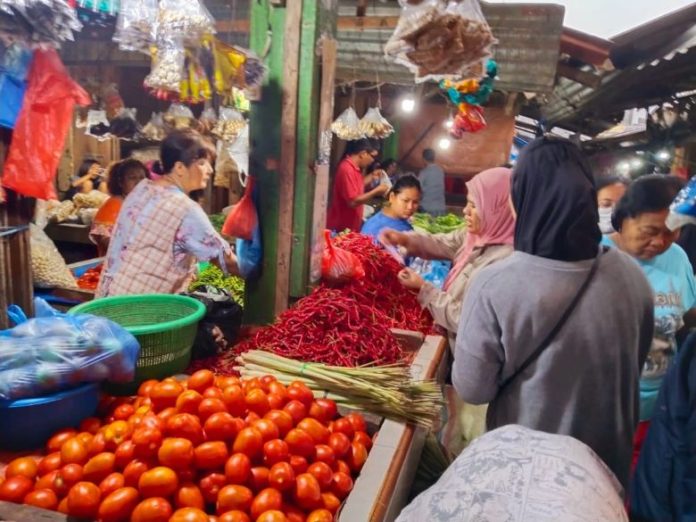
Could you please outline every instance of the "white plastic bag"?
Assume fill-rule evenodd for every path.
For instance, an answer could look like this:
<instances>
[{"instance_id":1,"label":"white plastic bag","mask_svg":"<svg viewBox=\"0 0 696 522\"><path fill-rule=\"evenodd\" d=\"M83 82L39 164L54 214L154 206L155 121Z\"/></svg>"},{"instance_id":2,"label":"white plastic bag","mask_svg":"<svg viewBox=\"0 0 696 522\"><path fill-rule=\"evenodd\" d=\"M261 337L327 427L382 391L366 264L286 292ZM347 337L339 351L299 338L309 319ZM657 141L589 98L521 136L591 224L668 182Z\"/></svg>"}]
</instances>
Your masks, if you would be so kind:
<instances>
[{"instance_id":1,"label":"white plastic bag","mask_svg":"<svg viewBox=\"0 0 696 522\"><path fill-rule=\"evenodd\" d=\"M113 40L118 43L121 50L142 52L149 55L149 49L155 39L156 23L158 12L158 5L157 0L121 0L120 9L116 29Z\"/></svg>"},{"instance_id":2,"label":"white plastic bag","mask_svg":"<svg viewBox=\"0 0 696 522\"><path fill-rule=\"evenodd\" d=\"M46 288L60 287L77 288L76 281L66 263L53 242L42 229L32 223L30 226L30 237L31 259L33 278L35 286Z\"/></svg>"},{"instance_id":3,"label":"white plastic bag","mask_svg":"<svg viewBox=\"0 0 696 522\"><path fill-rule=\"evenodd\" d=\"M160 0L157 21L157 27L158 41L160 36L175 37L188 40L197 43L204 35L215 34L215 20L199 0Z\"/></svg>"},{"instance_id":4,"label":"white plastic bag","mask_svg":"<svg viewBox=\"0 0 696 522\"><path fill-rule=\"evenodd\" d=\"M332 132L340 139L347 141L350 141L365 138L365 133L361 130L360 121L355 111L352 107L349 107L332 123L331 128Z\"/></svg>"},{"instance_id":5,"label":"white plastic bag","mask_svg":"<svg viewBox=\"0 0 696 522\"><path fill-rule=\"evenodd\" d=\"M160 141L164 139L166 135L166 131L162 113L154 112L149 121L143 128L142 133L147 139L154 141Z\"/></svg>"},{"instance_id":6,"label":"white plastic bag","mask_svg":"<svg viewBox=\"0 0 696 522\"><path fill-rule=\"evenodd\" d=\"M368 110L359 123L360 130L369 138L384 139L391 135L394 131L393 127L386 118L383 117L378 107L373 107Z\"/></svg>"},{"instance_id":7,"label":"white plastic bag","mask_svg":"<svg viewBox=\"0 0 696 522\"><path fill-rule=\"evenodd\" d=\"M157 41L157 51L152 55L152 65L150 74L145 78L144 85L154 91L165 91L179 93L181 89L181 83L185 77L185 49L181 40L173 38L168 38Z\"/></svg>"},{"instance_id":8,"label":"white plastic bag","mask_svg":"<svg viewBox=\"0 0 696 522\"><path fill-rule=\"evenodd\" d=\"M190 128L194 119L194 115L190 108L182 104L174 103L173 102L163 117L164 122L173 128L178 129Z\"/></svg>"},{"instance_id":9,"label":"white plastic bag","mask_svg":"<svg viewBox=\"0 0 696 522\"><path fill-rule=\"evenodd\" d=\"M212 135L219 139L230 142L235 140L247 126L247 122L239 111L233 108L227 107L220 108L220 115L218 120L211 132Z\"/></svg>"}]
</instances>

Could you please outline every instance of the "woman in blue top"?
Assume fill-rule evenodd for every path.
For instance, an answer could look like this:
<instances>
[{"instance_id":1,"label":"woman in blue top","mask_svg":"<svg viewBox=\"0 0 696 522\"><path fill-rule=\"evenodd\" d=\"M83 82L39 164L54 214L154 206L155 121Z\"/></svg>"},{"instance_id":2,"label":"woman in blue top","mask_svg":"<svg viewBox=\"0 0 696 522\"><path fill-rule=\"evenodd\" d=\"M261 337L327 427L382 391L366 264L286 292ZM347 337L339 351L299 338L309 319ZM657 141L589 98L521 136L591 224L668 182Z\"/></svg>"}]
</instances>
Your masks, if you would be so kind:
<instances>
[{"instance_id":1,"label":"woman in blue top","mask_svg":"<svg viewBox=\"0 0 696 522\"><path fill-rule=\"evenodd\" d=\"M402 232L414 230L409 221L418 208L422 192L418 179L410 175L399 178L387 194L388 201L383 209L370 218L362 227L361 233L377 238L383 229L390 229Z\"/></svg>"},{"instance_id":2,"label":"woman in blue top","mask_svg":"<svg viewBox=\"0 0 696 522\"><path fill-rule=\"evenodd\" d=\"M675 243L679 232L670 230L665 223L671 202L680 190L678 179L662 175L651 175L640 178L631 185L616 207L612 219L613 228L618 232L604 237L603 241L605 245L617 247L632 257L641 267L653 290L655 299L654 308L655 319L653 343L643 369L640 384L640 423L636 432L634 451L634 466L636 461L651 418L661 384L677 351L677 334L685 327L693 326L694 307L696 303L696 283L691 265L685 251Z\"/></svg>"}]
</instances>

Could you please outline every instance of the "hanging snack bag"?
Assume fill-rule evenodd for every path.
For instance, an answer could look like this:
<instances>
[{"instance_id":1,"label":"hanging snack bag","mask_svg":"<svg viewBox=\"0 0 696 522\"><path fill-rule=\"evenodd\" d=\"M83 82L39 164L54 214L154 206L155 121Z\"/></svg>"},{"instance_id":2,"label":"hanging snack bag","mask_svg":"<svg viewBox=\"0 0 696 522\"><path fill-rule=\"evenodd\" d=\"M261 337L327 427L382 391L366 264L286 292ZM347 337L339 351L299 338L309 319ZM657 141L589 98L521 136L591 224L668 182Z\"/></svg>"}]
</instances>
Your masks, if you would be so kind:
<instances>
[{"instance_id":1,"label":"hanging snack bag","mask_svg":"<svg viewBox=\"0 0 696 522\"><path fill-rule=\"evenodd\" d=\"M191 128L191 126L195 118L190 108L184 105L177 103L173 103L166 112L163 117L164 122L171 127L178 130Z\"/></svg>"},{"instance_id":2,"label":"hanging snack bag","mask_svg":"<svg viewBox=\"0 0 696 522\"><path fill-rule=\"evenodd\" d=\"M208 11L199 0L160 0L157 21L157 28L158 40L163 36L167 35L184 39L197 45L204 36L215 34L215 21Z\"/></svg>"},{"instance_id":3,"label":"hanging snack bag","mask_svg":"<svg viewBox=\"0 0 696 522\"><path fill-rule=\"evenodd\" d=\"M152 54L152 66L150 74L145 78L144 85L156 94L160 98L166 98L168 93L174 93L179 94L181 90L181 84L187 77L185 73L185 63L186 55L182 40L173 38L166 38L158 41L157 47Z\"/></svg>"},{"instance_id":4,"label":"hanging snack bag","mask_svg":"<svg viewBox=\"0 0 696 522\"><path fill-rule=\"evenodd\" d=\"M355 111L352 107L349 107L332 123L331 128L332 132L340 139L347 141L357 140L365 137L365 133L361 130L360 121Z\"/></svg>"},{"instance_id":5,"label":"hanging snack bag","mask_svg":"<svg viewBox=\"0 0 696 522\"><path fill-rule=\"evenodd\" d=\"M373 107L368 110L359 123L360 130L369 138L384 139L391 135L394 131L393 127L386 118L383 117L378 107Z\"/></svg>"},{"instance_id":6,"label":"hanging snack bag","mask_svg":"<svg viewBox=\"0 0 696 522\"><path fill-rule=\"evenodd\" d=\"M117 21L116 29L113 40L119 44L119 49L127 51L134 51L146 54L150 54L150 47L154 41L156 28L155 23L157 19L158 11L158 4L157 0L121 0L121 4Z\"/></svg>"},{"instance_id":7,"label":"hanging snack bag","mask_svg":"<svg viewBox=\"0 0 696 522\"><path fill-rule=\"evenodd\" d=\"M340 284L354 280L363 278L365 274L364 268L359 258L351 252L334 246L331 240L331 234L329 230L325 230L324 235L326 246L322 256L322 279L328 282Z\"/></svg>"},{"instance_id":8,"label":"hanging snack bag","mask_svg":"<svg viewBox=\"0 0 696 522\"><path fill-rule=\"evenodd\" d=\"M220 117L211 132L216 138L226 141L235 141L243 129L247 126L247 122L239 111L233 108L227 107L220 108Z\"/></svg>"}]
</instances>

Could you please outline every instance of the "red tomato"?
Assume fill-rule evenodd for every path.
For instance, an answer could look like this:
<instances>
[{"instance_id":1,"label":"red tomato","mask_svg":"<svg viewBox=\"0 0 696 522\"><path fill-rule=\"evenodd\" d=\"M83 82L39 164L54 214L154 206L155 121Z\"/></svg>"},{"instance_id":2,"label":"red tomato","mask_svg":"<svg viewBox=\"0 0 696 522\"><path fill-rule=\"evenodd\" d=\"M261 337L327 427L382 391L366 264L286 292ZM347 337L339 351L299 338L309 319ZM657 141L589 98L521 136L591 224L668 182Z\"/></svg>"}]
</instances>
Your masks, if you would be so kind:
<instances>
[{"instance_id":1,"label":"red tomato","mask_svg":"<svg viewBox=\"0 0 696 522\"><path fill-rule=\"evenodd\" d=\"M332 427L331 429L332 433L341 433L345 434L351 441L355 433L355 430L350 420L346 418L341 418L336 420L332 423Z\"/></svg>"},{"instance_id":2,"label":"red tomato","mask_svg":"<svg viewBox=\"0 0 696 522\"><path fill-rule=\"evenodd\" d=\"M165 433L166 437L179 438L189 439L195 446L201 444L204 440L204 433L199 418L190 414L175 414L166 421Z\"/></svg>"},{"instance_id":3,"label":"red tomato","mask_svg":"<svg viewBox=\"0 0 696 522\"><path fill-rule=\"evenodd\" d=\"M305 418L297 424L297 429L301 429L310 435L316 444L325 444L329 440L330 433L327 427L317 420L312 418Z\"/></svg>"},{"instance_id":4,"label":"red tomato","mask_svg":"<svg viewBox=\"0 0 696 522\"><path fill-rule=\"evenodd\" d=\"M218 522L251 522L251 520L245 512L237 510L234 510L226 512L218 517Z\"/></svg>"},{"instance_id":5,"label":"red tomato","mask_svg":"<svg viewBox=\"0 0 696 522\"><path fill-rule=\"evenodd\" d=\"M287 435L284 440L288 444L291 455L295 455L302 456L309 459L313 459L315 454L315 442L311 435L300 429L294 427Z\"/></svg>"},{"instance_id":6,"label":"red tomato","mask_svg":"<svg viewBox=\"0 0 696 522\"><path fill-rule=\"evenodd\" d=\"M165 438L162 444L158 451L158 459L161 464L176 470L185 470L189 468L194 461L195 456L193 443L189 440L185 438Z\"/></svg>"},{"instance_id":7,"label":"red tomato","mask_svg":"<svg viewBox=\"0 0 696 522\"><path fill-rule=\"evenodd\" d=\"M279 510L269 510L262 513L256 520L256 522L287 522L287 518L283 512Z\"/></svg>"},{"instance_id":8,"label":"red tomato","mask_svg":"<svg viewBox=\"0 0 696 522\"><path fill-rule=\"evenodd\" d=\"M68 515L68 503L67 505L68 500L66 496L59 502L58 509L57 507L58 512Z\"/></svg>"},{"instance_id":9,"label":"red tomato","mask_svg":"<svg viewBox=\"0 0 696 522\"><path fill-rule=\"evenodd\" d=\"M358 413L354 413L347 414L344 418L348 419L353 426L353 427L356 432L359 431L367 432L367 426L363 416Z\"/></svg>"},{"instance_id":10,"label":"red tomato","mask_svg":"<svg viewBox=\"0 0 696 522\"><path fill-rule=\"evenodd\" d=\"M251 460L245 453L234 453L227 461L225 465L225 474L227 481L231 484L243 484L247 482L251 474Z\"/></svg>"},{"instance_id":11,"label":"red tomato","mask_svg":"<svg viewBox=\"0 0 696 522\"><path fill-rule=\"evenodd\" d=\"M251 477L249 483L253 490L257 492L267 487L268 487L270 470L266 467L258 466L260 467L252 467L251 472Z\"/></svg>"},{"instance_id":12,"label":"red tomato","mask_svg":"<svg viewBox=\"0 0 696 522\"><path fill-rule=\"evenodd\" d=\"M113 449L129 438L132 433L132 427L125 421L114 421L104 428L104 433L107 445L107 449L111 450Z\"/></svg>"},{"instance_id":13,"label":"red tomato","mask_svg":"<svg viewBox=\"0 0 696 522\"><path fill-rule=\"evenodd\" d=\"M100 503L101 497L101 492L95 484L83 481L75 484L70 490L67 497L67 503L68 513L72 516L80 518L87 518L89 519L96 518Z\"/></svg>"},{"instance_id":14,"label":"red tomato","mask_svg":"<svg viewBox=\"0 0 696 522\"><path fill-rule=\"evenodd\" d=\"M63 444L68 440L72 438L77 435L77 431L73 429L65 429L59 431L52 436L49 440L47 444L47 448L48 452L59 452Z\"/></svg>"},{"instance_id":15,"label":"red tomato","mask_svg":"<svg viewBox=\"0 0 696 522\"><path fill-rule=\"evenodd\" d=\"M326 445L316 445L316 451L315 462L323 462L332 467L333 467L336 461L336 457L334 451L330 446Z\"/></svg>"},{"instance_id":16,"label":"red tomato","mask_svg":"<svg viewBox=\"0 0 696 522\"><path fill-rule=\"evenodd\" d=\"M160 497L166 498L175 493L178 488L178 475L170 468L159 466L144 472L140 477L138 483L138 489L143 498Z\"/></svg>"},{"instance_id":17,"label":"red tomato","mask_svg":"<svg viewBox=\"0 0 696 522\"><path fill-rule=\"evenodd\" d=\"M316 462L310 465L307 472L312 475L316 478L319 484L322 491L327 491L330 487L332 483L333 471L330 466L323 462Z\"/></svg>"},{"instance_id":18,"label":"red tomato","mask_svg":"<svg viewBox=\"0 0 696 522\"><path fill-rule=\"evenodd\" d=\"M113 417L117 420L128 420L135 412L135 408L130 404L121 404L115 409L113 413Z\"/></svg>"},{"instance_id":19,"label":"red tomato","mask_svg":"<svg viewBox=\"0 0 696 522\"><path fill-rule=\"evenodd\" d=\"M173 510L170 504L166 499L160 498L149 498L139 503L134 510L131 516L130 522L168 522L172 516Z\"/></svg>"},{"instance_id":20,"label":"red tomato","mask_svg":"<svg viewBox=\"0 0 696 522\"><path fill-rule=\"evenodd\" d=\"M240 385L233 385L225 388L224 387L222 400L223 400L229 413L239 418L245 414L246 410L245 395Z\"/></svg>"},{"instance_id":21,"label":"red tomato","mask_svg":"<svg viewBox=\"0 0 696 522\"><path fill-rule=\"evenodd\" d=\"M295 400L291 400L284 406L283 410L290 414L293 420L294 426L307 416L307 408L302 402Z\"/></svg>"},{"instance_id":22,"label":"red tomato","mask_svg":"<svg viewBox=\"0 0 696 522\"><path fill-rule=\"evenodd\" d=\"M141 428L153 428L158 430L162 433L164 431L166 422L163 418L154 414L150 412L144 415L141 422L139 426Z\"/></svg>"},{"instance_id":23,"label":"red tomato","mask_svg":"<svg viewBox=\"0 0 696 522\"><path fill-rule=\"evenodd\" d=\"M322 493L322 501L324 509L326 509L330 512L335 515L340 507L341 505L341 500L333 493L327 492L329 493Z\"/></svg>"},{"instance_id":24,"label":"red tomato","mask_svg":"<svg viewBox=\"0 0 696 522\"><path fill-rule=\"evenodd\" d=\"M41 477L50 472L59 469L62 465L61 457L60 456L60 452L54 452L46 456L41 459L38 464L38 476Z\"/></svg>"},{"instance_id":25,"label":"red tomato","mask_svg":"<svg viewBox=\"0 0 696 522\"><path fill-rule=\"evenodd\" d=\"M271 466L276 463L285 461L286 462L288 461L290 456L288 444L284 441L279 439L273 439L275 440L270 440L264 444L263 448L264 458L264 462L267 466Z\"/></svg>"},{"instance_id":26,"label":"red tomato","mask_svg":"<svg viewBox=\"0 0 696 522\"><path fill-rule=\"evenodd\" d=\"M367 459L368 454L367 450L364 445L358 442L353 442L351 445L351 450L348 456L347 460L348 464L353 471L357 473L361 470L364 464Z\"/></svg>"},{"instance_id":27,"label":"red tomato","mask_svg":"<svg viewBox=\"0 0 696 522\"><path fill-rule=\"evenodd\" d=\"M103 497L104 497L116 490L125 487L125 478L121 473L115 472L109 475L100 482L99 487Z\"/></svg>"},{"instance_id":28,"label":"red tomato","mask_svg":"<svg viewBox=\"0 0 696 522\"><path fill-rule=\"evenodd\" d=\"M316 399L311 405L309 411L310 416L324 423L331 421L337 417L338 413L337 405L334 401L327 399Z\"/></svg>"},{"instance_id":29,"label":"red tomato","mask_svg":"<svg viewBox=\"0 0 696 522\"><path fill-rule=\"evenodd\" d=\"M93 436L91 440L87 446L88 456L92 457L96 455L105 451L107 446L107 442L105 434L103 432L99 432Z\"/></svg>"},{"instance_id":30,"label":"red tomato","mask_svg":"<svg viewBox=\"0 0 696 522\"><path fill-rule=\"evenodd\" d=\"M349 476L352 476L352 471L349 465L343 460L337 460L333 468L336 472L340 472L344 473Z\"/></svg>"},{"instance_id":31,"label":"red tomato","mask_svg":"<svg viewBox=\"0 0 696 522\"><path fill-rule=\"evenodd\" d=\"M116 456L112 453L104 452L93 457L87 462L83 468L83 477L85 481L97 483L101 482L105 478L114 471Z\"/></svg>"},{"instance_id":32,"label":"red tomato","mask_svg":"<svg viewBox=\"0 0 696 522\"><path fill-rule=\"evenodd\" d=\"M56 510L58 503L58 499L55 493L49 489L38 489L27 494L24 498L23 503L32 506L48 510Z\"/></svg>"},{"instance_id":33,"label":"red tomato","mask_svg":"<svg viewBox=\"0 0 696 522\"><path fill-rule=\"evenodd\" d=\"M207 514L203 511L199 509L193 508L183 508L176 511L172 516L168 522L209 522L209 518Z\"/></svg>"},{"instance_id":34,"label":"red tomato","mask_svg":"<svg viewBox=\"0 0 696 522\"><path fill-rule=\"evenodd\" d=\"M294 422L292 416L286 411L276 409L268 412L263 418L269 420L275 424L279 431L280 437L285 437L290 430L294 427Z\"/></svg>"},{"instance_id":35,"label":"red tomato","mask_svg":"<svg viewBox=\"0 0 696 522\"><path fill-rule=\"evenodd\" d=\"M329 510L321 508L323 509L318 509L310 513L307 518L307 522L333 522L334 518L332 514Z\"/></svg>"},{"instance_id":36,"label":"red tomato","mask_svg":"<svg viewBox=\"0 0 696 522\"><path fill-rule=\"evenodd\" d=\"M272 382L268 385L268 394L270 395L272 394L281 397L285 403L287 400L287 390L286 386L276 380Z\"/></svg>"},{"instance_id":37,"label":"red tomato","mask_svg":"<svg viewBox=\"0 0 696 522\"><path fill-rule=\"evenodd\" d=\"M283 510L288 522L306 522L306 517L305 512L294 506L290 505L284 505Z\"/></svg>"},{"instance_id":38,"label":"red tomato","mask_svg":"<svg viewBox=\"0 0 696 522\"><path fill-rule=\"evenodd\" d=\"M83 420L80 424L80 431L90 433L94 435L98 432L102 425L101 420L96 417L90 417Z\"/></svg>"},{"instance_id":39,"label":"red tomato","mask_svg":"<svg viewBox=\"0 0 696 522\"><path fill-rule=\"evenodd\" d=\"M39 472L39 465L35 459L31 457L20 457L11 461L5 469L5 478L11 478L15 476L23 476L33 481L37 476Z\"/></svg>"},{"instance_id":40,"label":"red tomato","mask_svg":"<svg viewBox=\"0 0 696 522\"><path fill-rule=\"evenodd\" d=\"M274 510L279 510L282 508L283 500L280 492L272 488L266 488L257 494L251 505L251 515L254 520L258 519L264 512Z\"/></svg>"},{"instance_id":41,"label":"red tomato","mask_svg":"<svg viewBox=\"0 0 696 522\"><path fill-rule=\"evenodd\" d=\"M175 496L175 505L177 509L187 507L197 508L202 510L205 509L205 501L199 487L194 484L188 483L180 487Z\"/></svg>"},{"instance_id":42,"label":"red tomato","mask_svg":"<svg viewBox=\"0 0 696 522\"><path fill-rule=\"evenodd\" d=\"M258 429L252 427L248 427L241 430L234 441L233 448L233 452L238 453L244 453L252 459L261 455L263 448L263 437L261 433Z\"/></svg>"},{"instance_id":43,"label":"red tomato","mask_svg":"<svg viewBox=\"0 0 696 522\"><path fill-rule=\"evenodd\" d=\"M70 488L80 481L82 480L83 472L82 466L78 464L69 464L64 466L59 470L54 482L54 489L59 497L65 496Z\"/></svg>"},{"instance_id":44,"label":"red tomato","mask_svg":"<svg viewBox=\"0 0 696 522\"><path fill-rule=\"evenodd\" d=\"M254 377L256 378L246 379L241 381L240 383L245 394L254 389L262 389L261 381L258 377Z\"/></svg>"},{"instance_id":45,"label":"red tomato","mask_svg":"<svg viewBox=\"0 0 696 522\"><path fill-rule=\"evenodd\" d=\"M207 388L206 389L202 394L204 398L212 398L221 399L222 401L223 395L222 390L216 386L212 386Z\"/></svg>"},{"instance_id":46,"label":"red tomato","mask_svg":"<svg viewBox=\"0 0 696 522\"><path fill-rule=\"evenodd\" d=\"M21 474L5 480L0 485L0 500L16 503L21 503L25 497L33 488L34 482Z\"/></svg>"},{"instance_id":47,"label":"red tomato","mask_svg":"<svg viewBox=\"0 0 696 522\"><path fill-rule=\"evenodd\" d=\"M249 410L261 416L265 415L271 409L269 403L267 394L262 389L252 389L245 395L245 402Z\"/></svg>"},{"instance_id":48,"label":"red tomato","mask_svg":"<svg viewBox=\"0 0 696 522\"><path fill-rule=\"evenodd\" d=\"M214 442L207 442L202 444L195 448L194 453L194 461L197 468L204 470L210 470L224 467L229 455L226 444L220 441L216 441Z\"/></svg>"},{"instance_id":49,"label":"red tomato","mask_svg":"<svg viewBox=\"0 0 696 522\"><path fill-rule=\"evenodd\" d=\"M153 387L160 382L156 380L152 379L144 382L139 386L137 394L140 397L149 397Z\"/></svg>"},{"instance_id":50,"label":"red tomato","mask_svg":"<svg viewBox=\"0 0 696 522\"><path fill-rule=\"evenodd\" d=\"M291 465L286 462L278 462L271 467L268 480L269 486L282 491L286 491L294 487L295 483L295 473Z\"/></svg>"},{"instance_id":51,"label":"red tomato","mask_svg":"<svg viewBox=\"0 0 696 522\"><path fill-rule=\"evenodd\" d=\"M135 458L135 444L130 440L121 443L116 449L114 454L115 456L115 468L122 470Z\"/></svg>"},{"instance_id":52,"label":"red tomato","mask_svg":"<svg viewBox=\"0 0 696 522\"><path fill-rule=\"evenodd\" d=\"M346 474L342 472L335 472L332 478L332 484L331 489L334 494L341 500L345 499L353 488L353 481L350 475Z\"/></svg>"},{"instance_id":53,"label":"red tomato","mask_svg":"<svg viewBox=\"0 0 696 522\"><path fill-rule=\"evenodd\" d=\"M157 414L157 417L167 424L166 423L170 418L178 413L175 407L169 407L171 408L166 408Z\"/></svg>"},{"instance_id":54,"label":"red tomato","mask_svg":"<svg viewBox=\"0 0 696 522\"><path fill-rule=\"evenodd\" d=\"M303 457L295 455L292 455L289 462L294 471L296 475L298 475L306 472L308 468L308 461Z\"/></svg>"},{"instance_id":55,"label":"red tomato","mask_svg":"<svg viewBox=\"0 0 696 522\"><path fill-rule=\"evenodd\" d=\"M222 399L216 398L204 398L200 404L198 410L198 416L203 423L211 416L215 413L223 412L227 412L227 409Z\"/></svg>"},{"instance_id":56,"label":"red tomato","mask_svg":"<svg viewBox=\"0 0 696 522\"><path fill-rule=\"evenodd\" d=\"M88 455L87 449L83 443L75 436L64 443L61 448L61 461L65 464L78 464L82 465L87 461Z\"/></svg>"},{"instance_id":57,"label":"red tomato","mask_svg":"<svg viewBox=\"0 0 696 522\"><path fill-rule=\"evenodd\" d=\"M162 442L163 437L161 432L159 429L150 427L137 428L133 434L131 439L134 444L134 453L137 458L143 459L147 459L155 456Z\"/></svg>"},{"instance_id":58,"label":"red tomato","mask_svg":"<svg viewBox=\"0 0 696 522\"><path fill-rule=\"evenodd\" d=\"M125 487L117 490L109 494L101 503L98 510L98 515L100 522L121 522L129 519L131 514L135 508L139 501L139 493L135 488Z\"/></svg>"},{"instance_id":59,"label":"red tomato","mask_svg":"<svg viewBox=\"0 0 696 522\"><path fill-rule=\"evenodd\" d=\"M297 400L301 402L308 408L309 408L314 400L314 395L310 388L303 382L299 381L293 381L287 388L287 395L290 400Z\"/></svg>"},{"instance_id":60,"label":"red tomato","mask_svg":"<svg viewBox=\"0 0 696 522\"><path fill-rule=\"evenodd\" d=\"M155 411L160 411L170 407L175 407L178 396L184 392L184 389L182 385L175 381L165 381L155 384L150 392L150 397Z\"/></svg>"},{"instance_id":61,"label":"red tomato","mask_svg":"<svg viewBox=\"0 0 696 522\"><path fill-rule=\"evenodd\" d=\"M262 434L264 442L271 440L280 438L280 433L278 427L271 421L267 419L260 419L254 422L252 426L259 430Z\"/></svg>"},{"instance_id":62,"label":"red tomato","mask_svg":"<svg viewBox=\"0 0 696 522\"><path fill-rule=\"evenodd\" d=\"M274 393L267 394L269 407L271 410L276 409L281 409L285 405L287 401L287 397L282 396Z\"/></svg>"},{"instance_id":63,"label":"red tomato","mask_svg":"<svg viewBox=\"0 0 696 522\"><path fill-rule=\"evenodd\" d=\"M343 433L332 433L329 438L328 445L333 451L337 458L342 458L346 456L350 452L351 448L351 441L347 435Z\"/></svg>"},{"instance_id":64,"label":"red tomato","mask_svg":"<svg viewBox=\"0 0 696 522\"><path fill-rule=\"evenodd\" d=\"M297 476L296 480L295 493L294 497L300 507L307 509L314 509L321 505L321 489L319 483L315 477L308 473L304 473Z\"/></svg>"},{"instance_id":65,"label":"red tomato","mask_svg":"<svg viewBox=\"0 0 696 522\"><path fill-rule=\"evenodd\" d=\"M175 406L178 412L181 413L197 414L200 403L203 401L203 396L197 391L188 389L178 396Z\"/></svg>"},{"instance_id":66,"label":"red tomato","mask_svg":"<svg viewBox=\"0 0 696 522\"><path fill-rule=\"evenodd\" d=\"M354 434L353 442L357 442L360 443L368 450L371 448L373 443L371 437L365 432L359 431Z\"/></svg>"},{"instance_id":67,"label":"red tomato","mask_svg":"<svg viewBox=\"0 0 696 522\"><path fill-rule=\"evenodd\" d=\"M215 378L215 385L223 390L230 386L236 385L240 385L240 380L238 377L222 375L217 375Z\"/></svg>"},{"instance_id":68,"label":"red tomato","mask_svg":"<svg viewBox=\"0 0 696 522\"><path fill-rule=\"evenodd\" d=\"M253 492L247 487L239 485L229 485L224 487L219 491L216 508L219 515L233 510L248 511L254 498Z\"/></svg>"},{"instance_id":69,"label":"red tomato","mask_svg":"<svg viewBox=\"0 0 696 522\"><path fill-rule=\"evenodd\" d=\"M123 472L124 480L126 486L133 487L138 487L139 482L141 477L149 468L148 464L142 461L136 459L130 462L126 467Z\"/></svg>"},{"instance_id":70,"label":"red tomato","mask_svg":"<svg viewBox=\"0 0 696 522\"><path fill-rule=\"evenodd\" d=\"M207 389L215 384L215 376L213 372L209 370L200 370L192 374L188 379L187 384L189 390L194 390L201 393Z\"/></svg>"},{"instance_id":71,"label":"red tomato","mask_svg":"<svg viewBox=\"0 0 696 522\"><path fill-rule=\"evenodd\" d=\"M212 414L205 422L204 431L208 441L233 441L238 432L238 425L233 416L226 412L220 412Z\"/></svg>"},{"instance_id":72,"label":"red tomato","mask_svg":"<svg viewBox=\"0 0 696 522\"><path fill-rule=\"evenodd\" d=\"M37 481L34 489L39 490L45 489L49 489L58 494L58 488L56 483L58 482L58 485L62 485L62 481L59 481L59 470L54 470L44 475ZM68 492L66 487L62 493L63 495ZM0 481L0 491L1 489L1 483Z\"/></svg>"},{"instance_id":73,"label":"red tomato","mask_svg":"<svg viewBox=\"0 0 696 522\"><path fill-rule=\"evenodd\" d=\"M226 476L219 473L209 473L200 480L199 485L201 491L206 502L212 504L216 502L220 490L227 484Z\"/></svg>"}]
</instances>

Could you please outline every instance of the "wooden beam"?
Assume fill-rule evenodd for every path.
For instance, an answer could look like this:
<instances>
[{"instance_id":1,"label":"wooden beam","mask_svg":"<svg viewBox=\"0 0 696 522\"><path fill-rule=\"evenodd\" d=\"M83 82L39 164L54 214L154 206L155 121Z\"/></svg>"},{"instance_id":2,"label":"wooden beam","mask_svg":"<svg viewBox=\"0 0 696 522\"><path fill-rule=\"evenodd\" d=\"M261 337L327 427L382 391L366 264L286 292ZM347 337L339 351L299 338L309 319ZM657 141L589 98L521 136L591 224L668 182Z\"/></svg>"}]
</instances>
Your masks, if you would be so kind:
<instances>
[{"instance_id":1,"label":"wooden beam","mask_svg":"<svg viewBox=\"0 0 696 522\"><path fill-rule=\"evenodd\" d=\"M342 16L337 18L337 26L340 31L360 31L366 29L394 29L397 25L399 18L398 16ZM224 20L216 22L216 28L219 33L248 33L250 25L248 20Z\"/></svg>"},{"instance_id":2,"label":"wooden beam","mask_svg":"<svg viewBox=\"0 0 696 522\"><path fill-rule=\"evenodd\" d=\"M359 0L357 1L356 12L356 16L360 17L364 17L366 15L367 7L367 0Z\"/></svg>"},{"instance_id":3,"label":"wooden beam","mask_svg":"<svg viewBox=\"0 0 696 522\"><path fill-rule=\"evenodd\" d=\"M602 83L602 77L596 74L586 71L580 70L562 62L559 62L557 66L557 75L564 77L593 89L597 88Z\"/></svg>"},{"instance_id":4,"label":"wooden beam","mask_svg":"<svg viewBox=\"0 0 696 522\"><path fill-rule=\"evenodd\" d=\"M296 145L296 132L298 117L298 104L300 43L302 24L302 4L299 0L289 3L286 9L284 40L284 56L281 123L280 185L280 197L278 233L277 283L274 310L277 315L286 309L288 305L290 278L290 262L293 240L293 213L295 189Z\"/></svg>"}]
</instances>

